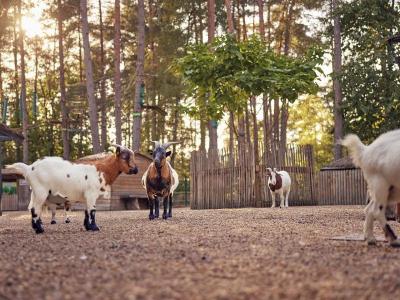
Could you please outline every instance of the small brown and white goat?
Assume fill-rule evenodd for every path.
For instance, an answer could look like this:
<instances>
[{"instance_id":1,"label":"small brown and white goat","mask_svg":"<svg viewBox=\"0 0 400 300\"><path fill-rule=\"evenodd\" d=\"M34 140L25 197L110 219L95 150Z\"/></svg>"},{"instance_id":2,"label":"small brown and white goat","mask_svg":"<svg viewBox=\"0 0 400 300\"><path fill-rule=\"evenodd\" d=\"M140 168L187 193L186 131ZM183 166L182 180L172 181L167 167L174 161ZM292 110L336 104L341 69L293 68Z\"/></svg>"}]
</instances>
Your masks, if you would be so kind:
<instances>
[{"instance_id":1,"label":"small brown and white goat","mask_svg":"<svg viewBox=\"0 0 400 300\"><path fill-rule=\"evenodd\" d=\"M166 151L169 146L177 142L170 142L162 144L156 141L155 144L154 150L150 152L153 157L153 161L143 175L142 180L142 184L147 194L150 208L149 219L152 220L159 217L159 197L163 199L163 219L172 218L172 199L173 193L179 184L179 180L177 172L172 167L166 159L167 157L171 155L171 151ZM154 207L154 213L152 212ZM168 208L168 214L167 211L167 206Z\"/></svg>"},{"instance_id":2,"label":"small brown and white goat","mask_svg":"<svg viewBox=\"0 0 400 300\"><path fill-rule=\"evenodd\" d=\"M289 174L285 171L279 171L275 168L272 170L271 168L267 168L268 184L269 189L271 194L272 202L272 208L276 206L275 199L276 195L280 195L280 206L281 208L285 207L289 207L288 200L290 192L291 184L291 180Z\"/></svg>"},{"instance_id":3,"label":"small brown and white goat","mask_svg":"<svg viewBox=\"0 0 400 300\"><path fill-rule=\"evenodd\" d=\"M58 157L47 157L38 160L31 165L27 165L23 163L15 163L7 167L24 176L32 188L31 203L32 226L36 233L44 233L41 219L42 207L50 195L55 196L60 196L66 200L73 202L86 202L84 225L87 230L97 231L99 229L95 221L95 205L99 196L108 193L109 187L122 172L129 174L136 174L138 171L135 160L135 156L133 151L118 145L115 154L102 154L89 156L73 162L68 161Z\"/></svg>"},{"instance_id":4,"label":"small brown and white goat","mask_svg":"<svg viewBox=\"0 0 400 300\"><path fill-rule=\"evenodd\" d=\"M368 194L371 200L365 209L366 216L364 224L364 237L368 244L375 244L376 240L373 234L373 224L375 219L378 220L383 230L391 245L395 247L400 247L400 241L388 223L386 218L385 211L389 205L400 202L400 130L394 130L381 135L373 142L367 146L363 144L357 135L351 134L346 136L340 143L348 148L354 164L361 169L368 186Z\"/></svg>"}]
</instances>

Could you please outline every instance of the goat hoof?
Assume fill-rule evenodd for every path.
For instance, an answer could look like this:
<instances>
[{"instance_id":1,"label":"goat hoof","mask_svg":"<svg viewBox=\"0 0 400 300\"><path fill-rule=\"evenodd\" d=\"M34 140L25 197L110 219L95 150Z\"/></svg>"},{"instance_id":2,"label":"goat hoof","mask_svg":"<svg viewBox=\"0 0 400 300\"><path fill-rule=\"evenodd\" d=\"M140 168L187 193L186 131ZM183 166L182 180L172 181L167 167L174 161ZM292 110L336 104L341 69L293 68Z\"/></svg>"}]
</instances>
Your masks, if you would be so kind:
<instances>
[{"instance_id":1,"label":"goat hoof","mask_svg":"<svg viewBox=\"0 0 400 300\"><path fill-rule=\"evenodd\" d=\"M66 218L65 223L70 223L71 222L68 218L67 220Z\"/></svg>"},{"instance_id":2,"label":"goat hoof","mask_svg":"<svg viewBox=\"0 0 400 300\"><path fill-rule=\"evenodd\" d=\"M36 228L35 230L36 234L39 234L44 233L44 229L42 228Z\"/></svg>"},{"instance_id":3,"label":"goat hoof","mask_svg":"<svg viewBox=\"0 0 400 300\"><path fill-rule=\"evenodd\" d=\"M168 219L168 215L167 214L163 214L162 217L164 220Z\"/></svg>"},{"instance_id":4,"label":"goat hoof","mask_svg":"<svg viewBox=\"0 0 400 300\"><path fill-rule=\"evenodd\" d=\"M366 240L367 244L367 245L372 246L377 244L377 242L375 238L373 237L374 238L370 238Z\"/></svg>"},{"instance_id":5,"label":"goat hoof","mask_svg":"<svg viewBox=\"0 0 400 300\"><path fill-rule=\"evenodd\" d=\"M149 215L149 220L154 220L155 218L156 217L152 214Z\"/></svg>"},{"instance_id":6,"label":"goat hoof","mask_svg":"<svg viewBox=\"0 0 400 300\"><path fill-rule=\"evenodd\" d=\"M56 224L56 221L54 220L52 220L50 224Z\"/></svg>"},{"instance_id":7,"label":"goat hoof","mask_svg":"<svg viewBox=\"0 0 400 300\"><path fill-rule=\"evenodd\" d=\"M400 246L400 240L398 239L391 241L390 244L391 247L399 248Z\"/></svg>"},{"instance_id":8,"label":"goat hoof","mask_svg":"<svg viewBox=\"0 0 400 300\"><path fill-rule=\"evenodd\" d=\"M94 231L99 231L99 226L98 228L97 224L91 224L91 229L89 230Z\"/></svg>"},{"instance_id":9,"label":"goat hoof","mask_svg":"<svg viewBox=\"0 0 400 300\"><path fill-rule=\"evenodd\" d=\"M35 224L34 231L35 229L36 234L40 234L44 232L44 230L40 223L36 223L38 224Z\"/></svg>"},{"instance_id":10,"label":"goat hoof","mask_svg":"<svg viewBox=\"0 0 400 300\"><path fill-rule=\"evenodd\" d=\"M172 213L168 213L168 218L172 218Z\"/></svg>"}]
</instances>

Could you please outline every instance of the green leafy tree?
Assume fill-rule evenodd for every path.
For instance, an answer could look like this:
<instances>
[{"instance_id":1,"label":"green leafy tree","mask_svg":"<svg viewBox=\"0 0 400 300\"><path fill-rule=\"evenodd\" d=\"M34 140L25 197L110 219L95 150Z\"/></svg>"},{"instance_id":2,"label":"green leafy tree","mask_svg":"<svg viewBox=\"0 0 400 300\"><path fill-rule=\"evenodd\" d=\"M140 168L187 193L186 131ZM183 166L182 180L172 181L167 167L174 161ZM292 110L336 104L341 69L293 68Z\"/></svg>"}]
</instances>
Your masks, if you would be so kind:
<instances>
[{"instance_id":1,"label":"green leafy tree","mask_svg":"<svg viewBox=\"0 0 400 300\"><path fill-rule=\"evenodd\" d=\"M394 32L400 32L400 13L399 6L391 7L391 1L369 0L362 0L344 3L338 12L341 16L343 37L343 48L344 64L341 77L344 97L343 101L346 131L358 133L362 139L368 142L372 140L382 133L392 129L400 127L400 87L399 83L400 75L399 70L393 66L393 60L388 51L387 38Z\"/></svg>"}]
</instances>

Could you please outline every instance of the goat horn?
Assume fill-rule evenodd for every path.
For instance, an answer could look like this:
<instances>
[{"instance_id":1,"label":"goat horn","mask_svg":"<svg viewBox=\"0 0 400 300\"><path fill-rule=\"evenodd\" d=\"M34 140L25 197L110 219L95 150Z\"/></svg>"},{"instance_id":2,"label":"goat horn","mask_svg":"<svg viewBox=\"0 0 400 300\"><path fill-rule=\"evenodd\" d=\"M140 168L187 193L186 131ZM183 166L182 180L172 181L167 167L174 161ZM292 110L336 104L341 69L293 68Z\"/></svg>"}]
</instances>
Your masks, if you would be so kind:
<instances>
[{"instance_id":1,"label":"goat horn","mask_svg":"<svg viewBox=\"0 0 400 300\"><path fill-rule=\"evenodd\" d=\"M166 143L165 143L161 146L165 149L166 149L170 146L174 144L178 144L181 142L168 142Z\"/></svg>"}]
</instances>

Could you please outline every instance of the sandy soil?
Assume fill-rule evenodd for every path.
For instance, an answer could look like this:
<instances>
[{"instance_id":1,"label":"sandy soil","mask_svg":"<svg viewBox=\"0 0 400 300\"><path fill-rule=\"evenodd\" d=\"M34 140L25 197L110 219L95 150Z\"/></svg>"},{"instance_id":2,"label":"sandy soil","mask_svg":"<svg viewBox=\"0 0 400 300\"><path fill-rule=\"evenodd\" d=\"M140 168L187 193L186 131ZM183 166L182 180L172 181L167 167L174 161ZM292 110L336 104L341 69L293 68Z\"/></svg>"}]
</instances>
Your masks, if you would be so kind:
<instances>
[{"instance_id":1,"label":"sandy soil","mask_svg":"<svg viewBox=\"0 0 400 300\"><path fill-rule=\"evenodd\" d=\"M72 223L49 225L50 215L44 218L46 233L36 236L30 226L30 219L27 213L6 213L0 220L0 299L235 299L400 299L400 249L394 249L382 241L376 246L367 246L362 242L329 240L333 236L361 233L363 218L362 207L293 207L286 209L255 208L194 211L187 209L177 209L173 218L167 221L159 220L151 221L147 220L147 211L99 212L97 217L101 232L85 232L82 225L83 212L73 212ZM396 231L400 230L399 224L392 222ZM376 234L381 235L379 228L375 228Z\"/></svg>"}]
</instances>

